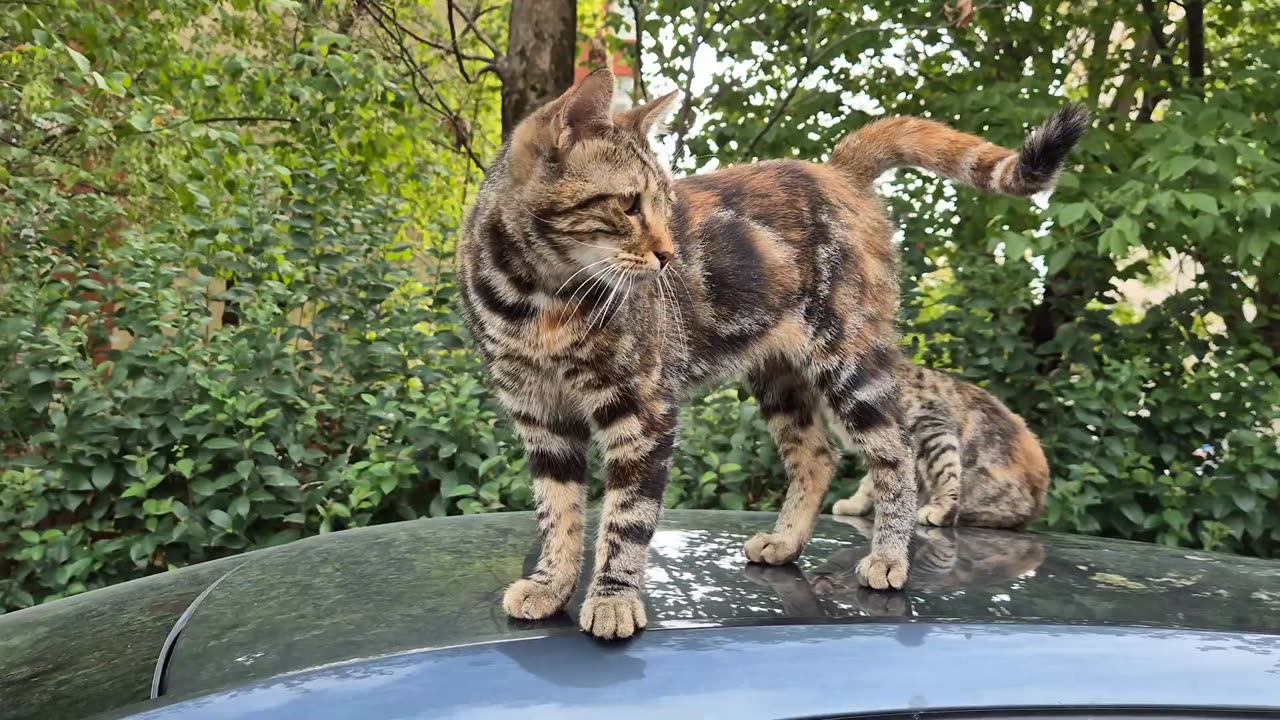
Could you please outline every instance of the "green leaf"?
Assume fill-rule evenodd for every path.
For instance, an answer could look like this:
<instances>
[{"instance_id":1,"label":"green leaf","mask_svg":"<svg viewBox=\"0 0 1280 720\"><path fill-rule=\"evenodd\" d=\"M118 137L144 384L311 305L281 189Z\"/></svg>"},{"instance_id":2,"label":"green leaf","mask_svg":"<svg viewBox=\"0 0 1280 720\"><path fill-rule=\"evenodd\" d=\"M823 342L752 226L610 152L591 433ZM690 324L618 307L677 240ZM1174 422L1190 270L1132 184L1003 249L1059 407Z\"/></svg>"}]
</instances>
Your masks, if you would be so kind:
<instances>
[{"instance_id":1,"label":"green leaf","mask_svg":"<svg viewBox=\"0 0 1280 720\"><path fill-rule=\"evenodd\" d=\"M1171 180L1176 179L1184 175L1197 165L1200 159L1193 156L1177 156L1168 161L1163 164L1161 175L1162 179L1167 180Z\"/></svg>"},{"instance_id":2,"label":"green leaf","mask_svg":"<svg viewBox=\"0 0 1280 720\"><path fill-rule=\"evenodd\" d=\"M1232 499L1236 506L1243 512L1247 514L1251 514L1257 509L1258 503L1258 497L1241 489L1236 489L1231 492Z\"/></svg>"},{"instance_id":3,"label":"green leaf","mask_svg":"<svg viewBox=\"0 0 1280 720\"><path fill-rule=\"evenodd\" d=\"M1207 215L1216 216L1220 213L1217 202L1212 196L1204 193L1193 192L1191 193L1180 193L1177 197L1180 203L1190 210L1196 210Z\"/></svg>"},{"instance_id":4,"label":"green leaf","mask_svg":"<svg viewBox=\"0 0 1280 720\"><path fill-rule=\"evenodd\" d=\"M39 534L31 530L21 530L19 533L19 537L24 541L30 544L37 544L40 542L40 538Z\"/></svg>"},{"instance_id":5,"label":"green leaf","mask_svg":"<svg viewBox=\"0 0 1280 720\"><path fill-rule=\"evenodd\" d=\"M1070 246L1064 246L1054 251L1049 257L1047 261L1047 272L1052 275L1058 273L1066 267L1073 257L1075 253L1074 247Z\"/></svg>"},{"instance_id":6,"label":"green leaf","mask_svg":"<svg viewBox=\"0 0 1280 720\"><path fill-rule=\"evenodd\" d=\"M92 470L91 480L93 487L99 490L104 490L111 484L114 474L114 469L111 465L99 465Z\"/></svg>"},{"instance_id":7,"label":"green leaf","mask_svg":"<svg viewBox=\"0 0 1280 720\"><path fill-rule=\"evenodd\" d=\"M236 472L240 475L241 478L248 478L254 469L255 463L251 460L242 460L237 463L235 467Z\"/></svg>"},{"instance_id":8,"label":"green leaf","mask_svg":"<svg viewBox=\"0 0 1280 720\"><path fill-rule=\"evenodd\" d=\"M745 505L741 495L733 492L720 493L719 499L721 508L729 510L743 510Z\"/></svg>"},{"instance_id":9,"label":"green leaf","mask_svg":"<svg viewBox=\"0 0 1280 720\"><path fill-rule=\"evenodd\" d=\"M34 386L49 382L56 377L55 371L49 368L37 367L29 370L28 377L28 381L31 386Z\"/></svg>"},{"instance_id":10,"label":"green leaf","mask_svg":"<svg viewBox=\"0 0 1280 720\"><path fill-rule=\"evenodd\" d=\"M247 517L250 509L250 501L247 497L242 495L232 501L228 509L231 515L243 517Z\"/></svg>"},{"instance_id":11,"label":"green leaf","mask_svg":"<svg viewBox=\"0 0 1280 720\"><path fill-rule=\"evenodd\" d=\"M398 486L398 482L397 478L390 476L384 477L379 480L379 488L383 493L385 495L392 493Z\"/></svg>"},{"instance_id":12,"label":"green leaf","mask_svg":"<svg viewBox=\"0 0 1280 720\"><path fill-rule=\"evenodd\" d=\"M134 482L121 495L122 498L135 497L144 497L147 492L146 484L141 482Z\"/></svg>"},{"instance_id":13,"label":"green leaf","mask_svg":"<svg viewBox=\"0 0 1280 720\"><path fill-rule=\"evenodd\" d=\"M240 443L234 439L222 437L216 437L210 439L203 444L204 449L217 450L239 449L242 447Z\"/></svg>"},{"instance_id":14,"label":"green leaf","mask_svg":"<svg viewBox=\"0 0 1280 720\"><path fill-rule=\"evenodd\" d=\"M91 71L91 66L87 58L82 54L67 45L66 50L76 65L82 75L88 75Z\"/></svg>"},{"instance_id":15,"label":"green leaf","mask_svg":"<svg viewBox=\"0 0 1280 720\"><path fill-rule=\"evenodd\" d=\"M175 464L177 471L185 477L190 478L194 470L194 462L188 458L183 458Z\"/></svg>"},{"instance_id":16,"label":"green leaf","mask_svg":"<svg viewBox=\"0 0 1280 720\"><path fill-rule=\"evenodd\" d=\"M222 510L218 509L214 509L207 512L207 517L210 523L224 530L230 530L232 523L230 516Z\"/></svg>"},{"instance_id":17,"label":"green leaf","mask_svg":"<svg viewBox=\"0 0 1280 720\"><path fill-rule=\"evenodd\" d=\"M1131 522L1140 527L1144 524L1145 514L1140 506L1135 502L1130 501L1120 505L1121 513Z\"/></svg>"},{"instance_id":18,"label":"green leaf","mask_svg":"<svg viewBox=\"0 0 1280 720\"><path fill-rule=\"evenodd\" d=\"M1074 224L1084 217L1087 211L1088 203L1081 202L1079 203L1068 203L1059 206L1057 210L1057 218L1058 222L1065 226Z\"/></svg>"},{"instance_id":19,"label":"green leaf","mask_svg":"<svg viewBox=\"0 0 1280 720\"><path fill-rule=\"evenodd\" d=\"M1181 528L1185 523L1185 519L1180 510L1172 508L1167 508L1160 514L1166 524L1172 528Z\"/></svg>"},{"instance_id":20,"label":"green leaf","mask_svg":"<svg viewBox=\"0 0 1280 720\"><path fill-rule=\"evenodd\" d=\"M447 497L454 498L452 497L473 496L478 492L471 484L461 484L452 489L447 495Z\"/></svg>"}]
</instances>

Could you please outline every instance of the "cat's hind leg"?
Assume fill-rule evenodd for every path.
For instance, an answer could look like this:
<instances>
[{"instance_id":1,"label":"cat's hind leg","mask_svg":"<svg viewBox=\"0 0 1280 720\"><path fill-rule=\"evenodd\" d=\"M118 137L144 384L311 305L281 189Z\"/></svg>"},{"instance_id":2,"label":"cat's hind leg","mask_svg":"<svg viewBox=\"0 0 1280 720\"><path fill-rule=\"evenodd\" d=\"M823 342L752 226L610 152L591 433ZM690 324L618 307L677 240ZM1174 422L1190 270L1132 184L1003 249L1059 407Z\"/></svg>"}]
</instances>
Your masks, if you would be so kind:
<instances>
[{"instance_id":1,"label":"cat's hind leg","mask_svg":"<svg viewBox=\"0 0 1280 720\"><path fill-rule=\"evenodd\" d=\"M943 419L932 415L923 415L914 421L912 431L915 446L918 486L922 489L923 501L917 512L917 520L922 525L943 526L955 523L959 509L962 470L959 438L949 423Z\"/></svg>"},{"instance_id":2,"label":"cat's hind leg","mask_svg":"<svg viewBox=\"0 0 1280 720\"><path fill-rule=\"evenodd\" d=\"M833 514L845 516L864 516L871 513L874 509L874 485L871 475L867 474L862 479L857 490L851 497L836 501L832 509Z\"/></svg>"},{"instance_id":3,"label":"cat's hind leg","mask_svg":"<svg viewBox=\"0 0 1280 720\"><path fill-rule=\"evenodd\" d=\"M789 486L772 533L759 533L747 541L744 549L748 560L776 565L792 562L799 556L810 539L833 475L838 455L822 419L822 400L803 373L788 361L779 358L767 361L748 373L748 381L784 463Z\"/></svg>"},{"instance_id":4,"label":"cat's hind leg","mask_svg":"<svg viewBox=\"0 0 1280 720\"><path fill-rule=\"evenodd\" d=\"M885 343L860 350L852 348L833 357L818 358L815 367L817 382L830 408L866 461L875 493L875 518L871 552L856 568L856 577L861 584L877 589L901 589L905 584L909 567L909 544L914 532L917 494L913 456L906 430L899 387L898 364L905 361L896 347Z\"/></svg>"}]
</instances>

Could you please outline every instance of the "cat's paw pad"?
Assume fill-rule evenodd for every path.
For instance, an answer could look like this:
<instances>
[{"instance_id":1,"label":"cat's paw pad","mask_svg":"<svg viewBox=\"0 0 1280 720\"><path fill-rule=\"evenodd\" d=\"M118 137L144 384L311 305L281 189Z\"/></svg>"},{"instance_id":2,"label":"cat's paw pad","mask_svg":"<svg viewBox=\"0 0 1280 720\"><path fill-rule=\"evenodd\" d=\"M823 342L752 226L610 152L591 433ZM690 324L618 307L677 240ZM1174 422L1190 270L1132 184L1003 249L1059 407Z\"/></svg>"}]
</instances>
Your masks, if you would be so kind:
<instances>
[{"instance_id":1,"label":"cat's paw pad","mask_svg":"<svg viewBox=\"0 0 1280 720\"><path fill-rule=\"evenodd\" d=\"M648 623L643 603L639 597L630 595L618 595L616 596L589 596L585 601L580 611L579 624L582 630L600 639L622 639L630 637Z\"/></svg>"},{"instance_id":2,"label":"cat's paw pad","mask_svg":"<svg viewBox=\"0 0 1280 720\"><path fill-rule=\"evenodd\" d=\"M925 525L940 527L950 524L952 514L952 510L936 504L928 504L919 508L917 514L918 523Z\"/></svg>"},{"instance_id":3,"label":"cat's paw pad","mask_svg":"<svg viewBox=\"0 0 1280 720\"><path fill-rule=\"evenodd\" d=\"M803 575L794 564L780 565L780 566L751 563L746 566L744 573L748 579L757 584L772 586L784 585L804 581Z\"/></svg>"},{"instance_id":4,"label":"cat's paw pad","mask_svg":"<svg viewBox=\"0 0 1280 720\"><path fill-rule=\"evenodd\" d=\"M817 575L812 580L810 584L815 594L820 597L829 597L844 589L844 586L833 577L829 575Z\"/></svg>"},{"instance_id":5,"label":"cat's paw pad","mask_svg":"<svg viewBox=\"0 0 1280 720\"><path fill-rule=\"evenodd\" d=\"M850 498L837 501L834 505L832 509L833 514L837 515L852 516L864 516L872 512L874 505L874 500L871 496L857 494Z\"/></svg>"},{"instance_id":6,"label":"cat's paw pad","mask_svg":"<svg viewBox=\"0 0 1280 720\"><path fill-rule=\"evenodd\" d=\"M857 606L869 615L875 617L905 617L910 615L910 605L909 600L905 593L897 592L877 592L860 587L855 594L855 601Z\"/></svg>"},{"instance_id":7,"label":"cat's paw pad","mask_svg":"<svg viewBox=\"0 0 1280 720\"><path fill-rule=\"evenodd\" d=\"M797 538L782 534L766 533L761 532L755 535L744 544L744 551L747 558L752 562L773 565L782 565L793 562L802 553L803 545Z\"/></svg>"},{"instance_id":8,"label":"cat's paw pad","mask_svg":"<svg viewBox=\"0 0 1280 720\"><path fill-rule=\"evenodd\" d=\"M504 611L513 618L533 620L545 619L559 612L568 601L572 593L572 588L558 588L526 579L521 579L510 585L504 593L503 602Z\"/></svg>"},{"instance_id":9,"label":"cat's paw pad","mask_svg":"<svg viewBox=\"0 0 1280 720\"><path fill-rule=\"evenodd\" d=\"M900 589L905 585L908 572L909 564L905 553L896 557L874 552L861 560L856 567L855 574L858 584L878 590Z\"/></svg>"}]
</instances>

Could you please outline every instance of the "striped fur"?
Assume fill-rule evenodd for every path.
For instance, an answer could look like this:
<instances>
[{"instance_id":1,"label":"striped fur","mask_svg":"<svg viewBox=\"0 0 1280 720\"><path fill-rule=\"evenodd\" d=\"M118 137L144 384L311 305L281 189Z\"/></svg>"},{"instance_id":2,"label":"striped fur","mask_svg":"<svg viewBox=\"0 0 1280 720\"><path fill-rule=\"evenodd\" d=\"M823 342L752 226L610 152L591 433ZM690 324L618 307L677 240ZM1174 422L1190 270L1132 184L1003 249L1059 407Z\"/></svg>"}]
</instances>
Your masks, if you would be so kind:
<instances>
[{"instance_id":1,"label":"striped fur","mask_svg":"<svg viewBox=\"0 0 1280 720\"><path fill-rule=\"evenodd\" d=\"M529 455L543 544L536 572L508 588L503 605L512 617L543 618L561 609L574 590L584 539L582 516L589 436L603 449L606 483L592 579L579 621L583 629L599 637L626 637L645 625L642 592L648 546L660 516L677 434L677 406L698 385L734 375L747 375L785 460L791 486L774 530L748 541L745 552L752 561L786 564L805 547L832 477L835 452L821 419L832 414L865 455L880 509L872 552L858 565L861 582L876 588L901 587L906 579L916 486L898 395L898 275L892 225L867 182L854 181L842 167L791 161L765 162L677 180L656 160L646 136L670 107L670 97L610 118L613 77L601 70L518 126L486 181L459 239L463 315Z\"/></svg>"},{"instance_id":2,"label":"striped fur","mask_svg":"<svg viewBox=\"0 0 1280 720\"><path fill-rule=\"evenodd\" d=\"M942 372L911 365L904 370L901 393L916 460L919 506L917 517L919 524L938 526L958 524L997 528L1022 528L1042 512L1050 481L1049 469L1038 440L1021 419L987 391ZM871 512L875 504L871 477L866 478L853 497L836 503L834 513L844 515L863 515Z\"/></svg>"},{"instance_id":3,"label":"striped fur","mask_svg":"<svg viewBox=\"0 0 1280 720\"><path fill-rule=\"evenodd\" d=\"M1052 188L1069 152L1079 141L1088 127L1089 113L1083 105L1068 105L1030 134L1019 153L1000 147L981 138L954 130L938 122L916 117L895 117L878 120L850 134L834 150L831 162L859 183L868 184L891 169L907 166L923 168L943 177L987 191L1017 196L1030 196Z\"/></svg>"}]
</instances>

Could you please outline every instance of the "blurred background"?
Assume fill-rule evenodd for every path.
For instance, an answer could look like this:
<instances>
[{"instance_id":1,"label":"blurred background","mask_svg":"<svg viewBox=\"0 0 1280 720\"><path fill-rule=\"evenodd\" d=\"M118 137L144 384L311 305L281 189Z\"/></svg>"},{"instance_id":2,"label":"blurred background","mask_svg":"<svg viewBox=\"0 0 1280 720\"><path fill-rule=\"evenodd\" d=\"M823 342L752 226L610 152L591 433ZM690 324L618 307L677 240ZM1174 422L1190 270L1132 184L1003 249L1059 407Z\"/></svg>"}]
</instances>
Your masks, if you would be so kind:
<instances>
[{"instance_id":1,"label":"blurred background","mask_svg":"<svg viewBox=\"0 0 1280 720\"><path fill-rule=\"evenodd\" d=\"M341 529L404 519L531 508L522 452L498 410L455 312L454 235L505 135L523 115L598 65L614 67L619 109L677 88L686 94L660 150L682 174L774 156L822 159L844 133L882 114L925 114L1008 146L1069 99L1090 105L1096 124L1049 204L990 197L906 170L880 184L902 230L904 340L917 361L953 371L992 390L1039 432L1054 471L1050 502L1038 527L1269 557L1280 542L1280 83L1280 1L1082 2L943 0L630 0L440 0L131 0L0 0L0 610L10 610L207 559ZM670 507L776 509L786 484L755 404L738 385L724 385L690 404L667 500ZM852 457L843 464L834 495L850 494L862 472Z\"/></svg>"}]
</instances>

